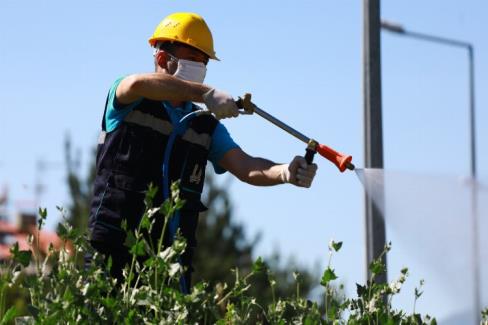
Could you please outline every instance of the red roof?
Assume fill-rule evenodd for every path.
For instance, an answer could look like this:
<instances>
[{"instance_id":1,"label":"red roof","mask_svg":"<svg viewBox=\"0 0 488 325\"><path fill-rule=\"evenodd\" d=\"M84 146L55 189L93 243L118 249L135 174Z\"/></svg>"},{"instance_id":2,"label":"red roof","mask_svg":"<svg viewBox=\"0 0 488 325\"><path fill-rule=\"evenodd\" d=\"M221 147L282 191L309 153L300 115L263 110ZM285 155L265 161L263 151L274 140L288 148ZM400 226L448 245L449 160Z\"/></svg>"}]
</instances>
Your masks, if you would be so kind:
<instances>
[{"instance_id":1,"label":"red roof","mask_svg":"<svg viewBox=\"0 0 488 325\"><path fill-rule=\"evenodd\" d=\"M17 227L16 226L9 223L3 220L0 220L0 233L17 233L18 231Z\"/></svg>"},{"instance_id":2,"label":"red roof","mask_svg":"<svg viewBox=\"0 0 488 325\"><path fill-rule=\"evenodd\" d=\"M58 250L63 246L63 242L55 232L45 231L38 232L35 226L30 227L28 232L23 232L14 225L0 219L0 234L6 234L9 238L7 243L0 243L0 260L4 260L10 258L10 247L13 243L18 242L20 250L30 250L31 248L28 243L27 238L29 234L32 234L34 238L33 245L37 245L37 237L39 233L39 249L42 254L47 255L49 247L51 243L56 250ZM69 243L67 249L72 252L71 242Z\"/></svg>"}]
</instances>

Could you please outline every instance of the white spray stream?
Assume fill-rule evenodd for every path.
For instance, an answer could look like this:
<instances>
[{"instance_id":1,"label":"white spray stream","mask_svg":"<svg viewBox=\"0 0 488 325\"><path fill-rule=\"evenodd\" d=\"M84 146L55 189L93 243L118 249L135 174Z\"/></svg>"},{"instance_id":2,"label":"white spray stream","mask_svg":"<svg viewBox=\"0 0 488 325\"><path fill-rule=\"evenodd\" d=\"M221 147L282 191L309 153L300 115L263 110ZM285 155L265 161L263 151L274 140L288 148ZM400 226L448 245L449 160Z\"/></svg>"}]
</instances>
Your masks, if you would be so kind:
<instances>
[{"instance_id":1,"label":"white spray stream","mask_svg":"<svg viewBox=\"0 0 488 325\"><path fill-rule=\"evenodd\" d=\"M425 175L376 169L356 169L356 172L366 191L383 215L387 229L387 240L394 238L392 255L394 255L396 243L405 248L402 263L408 264L410 259L429 273L426 277L426 293L419 303L427 306L426 311L431 314L459 320L468 320L473 323L478 309L474 306L479 303L486 308L488 304L488 237L486 233L488 222L488 191L487 187L467 179L460 179L453 177ZM427 295L428 291L435 288L437 292ZM426 301L429 297L437 301ZM478 295L480 301L476 301Z\"/></svg>"}]
</instances>

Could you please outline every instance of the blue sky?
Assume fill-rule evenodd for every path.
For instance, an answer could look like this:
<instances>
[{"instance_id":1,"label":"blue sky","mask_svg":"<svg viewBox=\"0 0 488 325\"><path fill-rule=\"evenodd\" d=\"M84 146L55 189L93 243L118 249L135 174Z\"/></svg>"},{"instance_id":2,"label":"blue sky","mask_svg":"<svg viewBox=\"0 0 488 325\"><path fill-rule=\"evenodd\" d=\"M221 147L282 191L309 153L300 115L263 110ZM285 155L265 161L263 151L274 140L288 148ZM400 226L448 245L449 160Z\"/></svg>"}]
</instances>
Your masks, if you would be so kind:
<instances>
[{"instance_id":1,"label":"blue sky","mask_svg":"<svg viewBox=\"0 0 488 325\"><path fill-rule=\"evenodd\" d=\"M67 201L63 160L63 143L65 134L69 133L75 146L81 148L83 172L97 137L106 93L114 79L126 74L153 71L152 52L146 41L160 20L168 14L177 11L194 11L204 16L213 33L217 55L222 61L209 64L206 83L225 90L236 96L251 91L256 104L311 137L338 150L352 155L356 166L363 166L362 35L362 2L358 1L142 1L37 1L3 0L0 4L0 111L0 183L8 184L11 198L9 209L13 211L35 207L33 187L38 177L45 187L40 203L51 211L51 226L57 221L54 207ZM467 54L462 50L401 37L382 32L383 112L385 164L386 169L459 177L469 175L468 100ZM332 238L345 241L343 249L334 259L334 264L351 292L364 276L364 192L354 173L341 173L329 162L318 157L319 172L312 188L307 190L285 186L258 189L233 180L229 188L234 198L236 218L245 224L250 237L260 231L264 235L258 251L266 255L277 249L284 255L310 266L327 263L327 242ZM402 23L408 29L471 42L475 45L478 166L480 178L486 180L488 175L487 129L488 43L486 36L488 5L485 1L435 1L382 1L382 18ZM244 116L224 123L236 140L247 153L287 163L295 155L304 153L305 145L255 116ZM407 249L395 251L395 238L389 235L393 242L391 273L396 275L406 259ZM51 166L41 174L36 173L36 161L42 159ZM406 301L414 296L408 291Z\"/></svg>"}]
</instances>

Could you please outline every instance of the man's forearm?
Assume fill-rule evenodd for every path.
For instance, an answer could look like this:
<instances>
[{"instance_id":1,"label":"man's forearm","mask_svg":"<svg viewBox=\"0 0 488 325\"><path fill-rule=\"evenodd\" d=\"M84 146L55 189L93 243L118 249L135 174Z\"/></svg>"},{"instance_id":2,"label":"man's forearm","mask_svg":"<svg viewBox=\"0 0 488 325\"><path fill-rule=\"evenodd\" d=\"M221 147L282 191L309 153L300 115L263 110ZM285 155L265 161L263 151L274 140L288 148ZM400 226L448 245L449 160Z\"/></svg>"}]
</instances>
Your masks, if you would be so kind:
<instances>
[{"instance_id":1,"label":"man's forearm","mask_svg":"<svg viewBox=\"0 0 488 325\"><path fill-rule=\"evenodd\" d=\"M128 76L122 80L117 90L117 99L123 104L129 104L142 97L158 101L166 100L173 101L184 101L203 102L203 94L209 91L212 88L206 85L192 82L184 81L167 74L159 73L150 73L146 74L140 74Z\"/></svg>"},{"instance_id":2,"label":"man's forearm","mask_svg":"<svg viewBox=\"0 0 488 325\"><path fill-rule=\"evenodd\" d=\"M255 158L256 167L251 171L249 173L248 183L253 185L264 186L269 186L273 185L282 184L283 182L281 175L283 165L277 164L269 160L261 158Z\"/></svg>"},{"instance_id":3,"label":"man's forearm","mask_svg":"<svg viewBox=\"0 0 488 325\"><path fill-rule=\"evenodd\" d=\"M290 183L296 186L309 188L317 171L317 164L307 164L305 157L297 156L288 164L277 164L269 160L261 158L256 158L249 155L239 148L235 148L226 153L223 158L219 161L219 165L224 168L243 181L253 185L262 186L268 186L286 183Z\"/></svg>"},{"instance_id":4,"label":"man's forearm","mask_svg":"<svg viewBox=\"0 0 488 325\"><path fill-rule=\"evenodd\" d=\"M237 177L242 181L253 185L262 186L269 186L283 183L281 176L281 170L283 169L283 165L277 164L269 160L262 158L253 157L247 154L238 147L227 152L219 164Z\"/></svg>"},{"instance_id":5,"label":"man's forearm","mask_svg":"<svg viewBox=\"0 0 488 325\"><path fill-rule=\"evenodd\" d=\"M281 176L283 165L275 163L269 160L262 158L253 158L253 166L249 172L246 182L253 185L260 186L270 186L284 183Z\"/></svg>"}]
</instances>

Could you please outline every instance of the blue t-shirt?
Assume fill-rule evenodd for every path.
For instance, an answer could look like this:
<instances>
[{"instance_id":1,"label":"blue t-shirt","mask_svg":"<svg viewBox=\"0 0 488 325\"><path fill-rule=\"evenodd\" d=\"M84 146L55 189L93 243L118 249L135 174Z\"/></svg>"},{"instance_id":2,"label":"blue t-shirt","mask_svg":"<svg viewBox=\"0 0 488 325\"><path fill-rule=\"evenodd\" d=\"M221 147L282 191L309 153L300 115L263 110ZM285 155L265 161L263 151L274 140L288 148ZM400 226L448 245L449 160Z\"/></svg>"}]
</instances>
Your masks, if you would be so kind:
<instances>
[{"instance_id":1,"label":"blue t-shirt","mask_svg":"<svg viewBox=\"0 0 488 325\"><path fill-rule=\"evenodd\" d=\"M229 150L239 147L233 140L225 127L222 123L218 122L213 134L210 146L208 159L212 164L216 173L221 174L227 171L218 164L218 163ZM142 102L142 98L128 105L122 105L117 102L116 97L116 89L124 77L121 77L115 81L110 90L105 120L106 126L106 131L110 132L116 129L124 119L126 115ZM173 108L170 103L165 101L162 106L167 112L173 124L181 119L185 114L191 112L192 104L191 102L185 102L184 107Z\"/></svg>"}]
</instances>

